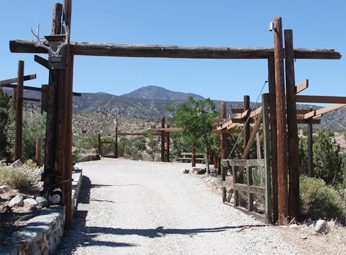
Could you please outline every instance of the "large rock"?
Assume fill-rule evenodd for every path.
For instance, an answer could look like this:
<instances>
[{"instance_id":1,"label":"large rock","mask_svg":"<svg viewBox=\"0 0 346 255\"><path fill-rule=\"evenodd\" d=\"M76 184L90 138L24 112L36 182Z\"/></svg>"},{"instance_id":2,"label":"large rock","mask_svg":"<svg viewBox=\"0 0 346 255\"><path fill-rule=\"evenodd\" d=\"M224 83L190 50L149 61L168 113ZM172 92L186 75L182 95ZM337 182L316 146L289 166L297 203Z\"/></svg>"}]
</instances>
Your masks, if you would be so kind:
<instances>
[{"instance_id":1,"label":"large rock","mask_svg":"<svg viewBox=\"0 0 346 255\"><path fill-rule=\"evenodd\" d=\"M17 160L13 163L10 165L13 167L18 168L23 166L23 164L21 160L19 159Z\"/></svg>"},{"instance_id":2,"label":"large rock","mask_svg":"<svg viewBox=\"0 0 346 255\"><path fill-rule=\"evenodd\" d=\"M314 228L315 232L320 233L327 233L327 222L325 220L319 219L316 223Z\"/></svg>"},{"instance_id":3,"label":"large rock","mask_svg":"<svg viewBox=\"0 0 346 255\"><path fill-rule=\"evenodd\" d=\"M23 199L24 199L22 195L16 195L15 197L10 200L9 205L10 207L23 206Z\"/></svg>"},{"instance_id":4,"label":"large rock","mask_svg":"<svg viewBox=\"0 0 346 255\"><path fill-rule=\"evenodd\" d=\"M0 194L1 194L5 193L9 191L9 187L7 185L4 185L0 186Z\"/></svg>"},{"instance_id":5,"label":"large rock","mask_svg":"<svg viewBox=\"0 0 346 255\"><path fill-rule=\"evenodd\" d=\"M29 207L33 207L38 205L38 203L35 199L29 198L25 199L24 198L24 202L23 200L25 206Z\"/></svg>"},{"instance_id":6,"label":"large rock","mask_svg":"<svg viewBox=\"0 0 346 255\"><path fill-rule=\"evenodd\" d=\"M36 201L38 205L42 207L46 207L48 204L48 202L46 198L42 197L38 196L40 197L36 197Z\"/></svg>"}]
</instances>

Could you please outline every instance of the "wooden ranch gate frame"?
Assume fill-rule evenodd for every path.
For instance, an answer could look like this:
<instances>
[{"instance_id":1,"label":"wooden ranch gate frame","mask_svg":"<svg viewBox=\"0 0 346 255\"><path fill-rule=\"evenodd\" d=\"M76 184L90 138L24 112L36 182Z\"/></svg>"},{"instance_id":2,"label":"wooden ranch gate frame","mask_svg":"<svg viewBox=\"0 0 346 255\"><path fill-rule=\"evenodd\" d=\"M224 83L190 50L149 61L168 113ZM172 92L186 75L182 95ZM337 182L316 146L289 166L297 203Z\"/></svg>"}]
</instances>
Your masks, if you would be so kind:
<instances>
[{"instance_id":1,"label":"wooden ranch gate frame","mask_svg":"<svg viewBox=\"0 0 346 255\"><path fill-rule=\"evenodd\" d=\"M137 57L172 58L221 59L263 59L268 61L268 80L269 86L273 147L272 152L278 152L271 156L278 160L273 160L273 179L278 179L278 185L273 186L273 192L278 194L278 201L273 200L274 203L278 203L278 213L279 223L283 224L288 216L295 216L298 208L299 200L297 193L299 185L296 178L298 170L293 164L297 161L288 159L287 154L290 158L297 156L297 144L288 146L286 134L286 122L288 122L289 136L295 136L296 125L290 115L294 113L295 97L291 92L295 88L294 75L294 59L341 59L340 53L333 50L305 49L293 49L292 30L285 30L285 50L283 45L281 17L273 19L274 48L246 48L216 47L187 47L156 45L99 44L84 42L71 42L69 37L61 36L62 33L71 33L71 22L72 0L64 0L64 5L58 4L54 5L52 28L52 36L46 37L48 44L55 52L65 39L67 44L60 53L62 62L57 65L55 56L49 53L48 61L37 57L36 61L49 69L49 94L54 95L48 104L49 109L47 118L49 130L47 137L48 146L46 152L45 166L48 186L60 183L63 191L63 200L66 207L66 227L70 228L72 219L71 200L71 186L72 164L72 98L73 76L73 60L75 55L94 56ZM29 40L10 41L10 51L17 53L48 53L47 48L37 47ZM290 176L295 178L289 182L294 186L290 200L290 212L288 208L288 161L289 165ZM286 62L286 75L287 103L291 112L286 116L285 99L284 58ZM64 31L63 24L67 27L69 31ZM291 139L296 143L296 139Z\"/></svg>"}]
</instances>

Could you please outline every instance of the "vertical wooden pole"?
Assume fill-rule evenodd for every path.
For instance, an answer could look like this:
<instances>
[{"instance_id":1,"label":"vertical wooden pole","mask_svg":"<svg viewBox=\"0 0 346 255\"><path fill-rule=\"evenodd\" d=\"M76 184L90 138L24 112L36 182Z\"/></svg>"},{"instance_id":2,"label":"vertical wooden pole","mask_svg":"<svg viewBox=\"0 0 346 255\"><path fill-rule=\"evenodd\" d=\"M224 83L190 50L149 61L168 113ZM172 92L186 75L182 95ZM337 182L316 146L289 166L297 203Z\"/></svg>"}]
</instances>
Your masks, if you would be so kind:
<instances>
[{"instance_id":1,"label":"vertical wooden pole","mask_svg":"<svg viewBox=\"0 0 346 255\"><path fill-rule=\"evenodd\" d=\"M16 98L15 96L16 104L16 117L15 122L16 126L15 139L14 160L18 160L19 159L23 160L22 155L22 139L23 117L23 88L24 66L24 61L19 61L18 64L18 82L16 88Z\"/></svg>"},{"instance_id":2,"label":"vertical wooden pole","mask_svg":"<svg viewBox=\"0 0 346 255\"><path fill-rule=\"evenodd\" d=\"M296 117L296 94L295 79L294 64L293 41L293 34L292 30L284 30L285 48L285 58L286 80L286 90L287 112L287 119L288 141L288 159L289 181L289 214L290 218L299 221L300 208L299 203L299 159L298 131Z\"/></svg>"},{"instance_id":3,"label":"vertical wooden pole","mask_svg":"<svg viewBox=\"0 0 346 255\"><path fill-rule=\"evenodd\" d=\"M257 131L256 136L256 145L257 159L261 159L262 158L261 147L261 143L259 134Z\"/></svg>"},{"instance_id":4,"label":"vertical wooden pole","mask_svg":"<svg viewBox=\"0 0 346 255\"><path fill-rule=\"evenodd\" d=\"M250 122L248 122L244 124L244 131L243 142L243 146L244 152L250 137ZM250 109L250 97L247 95L244 96L244 101L243 110L245 111ZM246 157L249 158L249 156Z\"/></svg>"},{"instance_id":5,"label":"vertical wooden pole","mask_svg":"<svg viewBox=\"0 0 346 255\"><path fill-rule=\"evenodd\" d=\"M65 127L65 151L65 180L69 180L72 179L72 104L73 96L72 98L73 86L73 68L74 58L71 52L70 47L70 43L68 40L68 44L66 47L66 62L65 85L65 111L65 116L66 120ZM64 183L65 195L66 217L66 221L65 228L68 229L71 227L72 223L73 212L72 207L72 181L68 181ZM72 4L72 0L64 0L64 14L63 19L65 23L68 28L70 35L71 33Z\"/></svg>"},{"instance_id":6,"label":"vertical wooden pole","mask_svg":"<svg viewBox=\"0 0 346 255\"><path fill-rule=\"evenodd\" d=\"M165 162L165 132L163 131L161 131L161 161L164 162ZM163 116L161 119L161 128L164 128L165 126L165 119Z\"/></svg>"},{"instance_id":7,"label":"vertical wooden pole","mask_svg":"<svg viewBox=\"0 0 346 255\"><path fill-rule=\"evenodd\" d=\"M278 175L278 210L279 224L287 224L288 208L288 193L287 158L287 143L286 120L285 94L284 77L283 49L282 34L282 23L281 16L273 19L274 27L274 52L275 70L276 92L276 103L277 135L277 153Z\"/></svg>"},{"instance_id":8,"label":"vertical wooden pole","mask_svg":"<svg viewBox=\"0 0 346 255\"><path fill-rule=\"evenodd\" d=\"M166 148L167 146L166 151L167 155L166 156L166 161L169 162L170 162L170 133L168 132L166 132ZM171 125L167 124L167 128L170 128L170 126Z\"/></svg>"},{"instance_id":9,"label":"vertical wooden pole","mask_svg":"<svg viewBox=\"0 0 346 255\"><path fill-rule=\"evenodd\" d=\"M220 142L221 148L220 148L221 153L220 158L223 159L227 159L228 155L227 146L227 134L223 133L221 133L220 137L221 141ZM223 102L221 104L221 119L226 119L227 110L226 108L226 104L227 103Z\"/></svg>"},{"instance_id":10,"label":"vertical wooden pole","mask_svg":"<svg viewBox=\"0 0 346 255\"><path fill-rule=\"evenodd\" d=\"M264 147L264 164L265 194L265 209L266 223L271 223L272 221L272 203L271 174L270 151L271 150L270 135L271 135L269 130L270 122L269 124L270 106L270 95L268 94L263 94L262 97L263 119L263 125Z\"/></svg>"},{"instance_id":11,"label":"vertical wooden pole","mask_svg":"<svg viewBox=\"0 0 346 255\"><path fill-rule=\"evenodd\" d=\"M46 124L45 149L44 166L44 171L43 175L44 185L43 192L45 193L49 192L53 189L56 184L62 181L57 162L56 158L58 155L57 149L58 151L57 141L62 142L58 138L58 105L57 107L58 97L59 71L50 69L49 72L49 84L47 88L46 99L46 109L47 113ZM54 4L53 10L53 14L51 34L54 35L61 33L62 4Z\"/></svg>"},{"instance_id":12,"label":"vertical wooden pole","mask_svg":"<svg viewBox=\"0 0 346 255\"><path fill-rule=\"evenodd\" d=\"M191 159L192 167L195 167L196 165L196 148L195 143L192 143L192 157Z\"/></svg>"},{"instance_id":13,"label":"vertical wooden pole","mask_svg":"<svg viewBox=\"0 0 346 255\"><path fill-rule=\"evenodd\" d=\"M313 153L313 126L311 122L308 122L307 135L307 146L308 146L307 150L308 166L308 170L307 175L308 177L312 177L314 176Z\"/></svg>"},{"instance_id":14,"label":"vertical wooden pole","mask_svg":"<svg viewBox=\"0 0 346 255\"><path fill-rule=\"evenodd\" d=\"M115 153L114 151L115 155L114 154L115 158L118 158L118 127L119 126L115 125Z\"/></svg>"},{"instance_id":15,"label":"vertical wooden pole","mask_svg":"<svg viewBox=\"0 0 346 255\"><path fill-rule=\"evenodd\" d=\"M36 153L35 158L37 166L41 167L42 165L42 140L40 137L36 139Z\"/></svg>"},{"instance_id":16,"label":"vertical wooden pole","mask_svg":"<svg viewBox=\"0 0 346 255\"><path fill-rule=\"evenodd\" d=\"M101 134L98 134L98 140L97 138L98 142L98 153L101 157L102 155L102 147L101 138Z\"/></svg>"},{"instance_id":17,"label":"vertical wooden pole","mask_svg":"<svg viewBox=\"0 0 346 255\"><path fill-rule=\"evenodd\" d=\"M271 185L272 191L271 196L272 194L272 222L277 222L278 218L278 184L277 161L277 131L276 125L277 127L276 114L276 96L275 73L275 69L274 58L272 57L268 59L268 80L269 94L270 128L270 141L271 147L270 151L271 157L270 156L271 162L271 172L272 176L271 181L272 181Z\"/></svg>"}]
</instances>

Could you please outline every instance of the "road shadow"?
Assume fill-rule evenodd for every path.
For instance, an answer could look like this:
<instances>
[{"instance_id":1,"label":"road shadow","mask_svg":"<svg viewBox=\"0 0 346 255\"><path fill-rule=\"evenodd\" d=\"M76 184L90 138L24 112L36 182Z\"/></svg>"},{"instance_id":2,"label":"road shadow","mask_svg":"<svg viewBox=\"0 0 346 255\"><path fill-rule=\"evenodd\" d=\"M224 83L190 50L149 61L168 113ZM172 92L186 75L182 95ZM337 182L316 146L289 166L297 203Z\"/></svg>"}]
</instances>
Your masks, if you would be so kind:
<instances>
[{"instance_id":1,"label":"road shadow","mask_svg":"<svg viewBox=\"0 0 346 255\"><path fill-rule=\"evenodd\" d=\"M80 210L75 213L72 226L70 230L66 232L60 245L57 254L62 255L73 253L77 247L100 246L104 246L116 248L121 247L135 247L139 244L129 243L97 240L100 235L130 236L134 235L149 238L161 238L168 235L184 235L192 237L200 234L209 233L219 233L234 229L239 232L245 229L251 229L267 226L260 224L239 225L205 228L166 228L162 226L155 228L136 229L132 228L96 227L98 226L86 226L86 219L89 211ZM93 185L88 177L83 176L83 184L80 192L79 203L88 203L94 200L90 200L90 190L93 188L98 188L104 185ZM114 201L100 200L96 202L112 202Z\"/></svg>"}]
</instances>

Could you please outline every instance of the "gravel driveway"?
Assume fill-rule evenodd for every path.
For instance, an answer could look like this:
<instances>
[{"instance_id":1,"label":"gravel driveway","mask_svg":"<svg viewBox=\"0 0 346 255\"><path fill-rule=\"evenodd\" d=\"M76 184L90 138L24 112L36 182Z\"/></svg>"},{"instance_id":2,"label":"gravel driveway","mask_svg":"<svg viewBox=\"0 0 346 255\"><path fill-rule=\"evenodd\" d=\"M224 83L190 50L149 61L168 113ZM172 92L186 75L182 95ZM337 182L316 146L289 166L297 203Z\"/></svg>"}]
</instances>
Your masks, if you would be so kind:
<instances>
[{"instance_id":1,"label":"gravel driveway","mask_svg":"<svg viewBox=\"0 0 346 255\"><path fill-rule=\"evenodd\" d=\"M81 164L84 174L79 206L72 229L67 233L62 242L59 254L152 254L209 254L302 254L286 243L284 238L278 230L271 226L267 226L234 208L223 204L220 197L213 193L209 189L201 179L195 176L182 174L183 168L188 168L190 164L134 161L122 159L104 159L100 160Z\"/></svg>"}]
</instances>

